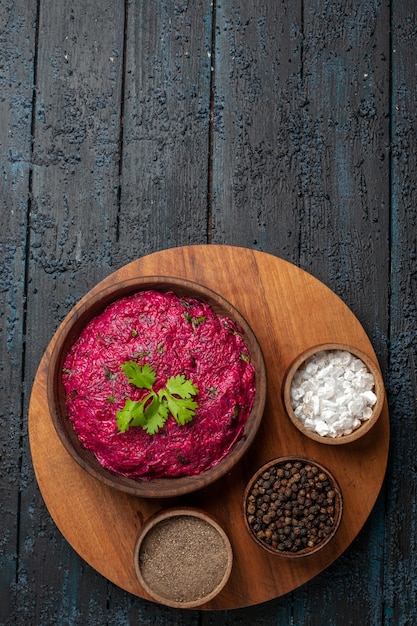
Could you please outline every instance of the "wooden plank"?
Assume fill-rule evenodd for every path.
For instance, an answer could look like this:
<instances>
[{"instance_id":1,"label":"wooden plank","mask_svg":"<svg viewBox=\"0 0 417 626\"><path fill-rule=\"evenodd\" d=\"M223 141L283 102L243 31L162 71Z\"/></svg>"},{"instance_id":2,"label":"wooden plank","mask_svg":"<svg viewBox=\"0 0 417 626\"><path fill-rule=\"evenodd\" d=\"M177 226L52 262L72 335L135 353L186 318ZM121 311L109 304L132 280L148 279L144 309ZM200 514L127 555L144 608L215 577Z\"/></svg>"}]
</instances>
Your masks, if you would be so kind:
<instances>
[{"instance_id":1,"label":"wooden plank","mask_svg":"<svg viewBox=\"0 0 417 626\"><path fill-rule=\"evenodd\" d=\"M305 202L305 212L300 243L301 265L335 290L355 311L378 348L381 357L386 364L387 311L386 307L389 248L389 31L389 5L378 6L351 1L344 4L343 12L338 4L326 8L319 2L309 3L304 12L303 72L305 93L307 101L304 120L298 125L304 127L302 177Z\"/></svg>"},{"instance_id":2,"label":"wooden plank","mask_svg":"<svg viewBox=\"0 0 417 626\"><path fill-rule=\"evenodd\" d=\"M417 105L415 62L415 52L417 43L416 4L411 0L402 2L392 1L392 107L391 114L393 122L392 145L392 174L391 277L390 322L390 353L389 368L393 431L391 450L391 462L387 478L386 529L385 608L385 623L391 625L417 622L417 582L415 576L417 570L416 479L417 435L417 329L417 276L416 269L417 247L417 167L416 163L417 145L415 112Z\"/></svg>"},{"instance_id":3,"label":"wooden plank","mask_svg":"<svg viewBox=\"0 0 417 626\"><path fill-rule=\"evenodd\" d=\"M230 2L221 2L217 7L215 94L217 106L214 133L213 203L213 240L255 246L298 263L334 289L356 313L373 341L385 372L387 361L389 250L389 109L389 5L372 5L349 1L332 5L319 3L277 3L266 8L261 2L241 3L238 11ZM368 528L338 563L284 602L285 608L301 623L337 623L341 615L351 614L353 622L380 622L382 595L383 506L375 508ZM361 578L370 576L369 563L374 593L371 597ZM347 579L350 587L341 595ZM276 79L270 79L275 67Z\"/></svg>"},{"instance_id":4,"label":"wooden plank","mask_svg":"<svg viewBox=\"0 0 417 626\"><path fill-rule=\"evenodd\" d=\"M300 263L336 291L358 316L372 340L385 374L387 362L389 251L389 114L389 5L383 4L378 6L353 2L344 3L342 12L340 4L324 7L321 2L306 5L304 16L304 41L303 62L309 118L306 129L304 186L306 193L305 226L300 244ZM352 623L381 623L383 600L383 564L381 560L384 545L382 496L366 528L341 561L314 581L301 595L308 604L307 615L312 624L337 623L347 613ZM326 603L321 602L326 589Z\"/></svg>"},{"instance_id":5,"label":"wooden plank","mask_svg":"<svg viewBox=\"0 0 417 626\"><path fill-rule=\"evenodd\" d=\"M29 197L28 186L30 175L32 107L32 92L34 65L34 33L31 26L36 19L36 1L18 5L12 2L5 2L0 4L0 235L0 291L2 305L0 309L0 343L1 365L0 400L0 456L2 471L0 502L0 587L1 591L0 612L0 623L8 623L18 596L16 585L19 563L19 536L20 488L25 479L23 472L21 442L27 431L23 416L22 397L22 385L24 361L24 313L27 219Z\"/></svg>"},{"instance_id":6,"label":"wooden plank","mask_svg":"<svg viewBox=\"0 0 417 626\"><path fill-rule=\"evenodd\" d=\"M123 58L124 14L122 4L119 9L111 2L89 2L82 5L46 1L40 4L37 57L36 104L33 133L33 172L30 191L32 199L29 229L30 258L28 272L27 317L27 351L25 378L28 392L44 349L59 322L71 306L94 283L108 273L111 262L111 244L115 237L118 200L121 81ZM107 582L78 558L56 528L46 511L35 482L31 478L31 461L28 445L25 445L22 465L25 478L22 488L22 503L20 519L20 553L18 585L19 601L14 609L17 623L85 623L84 617L93 611L95 623L104 623L107 604Z\"/></svg>"},{"instance_id":7,"label":"wooden plank","mask_svg":"<svg viewBox=\"0 0 417 626\"><path fill-rule=\"evenodd\" d=\"M304 17L303 69L306 98L309 103L305 111L303 149L303 187L305 195L305 211L300 248L300 264L335 290L358 316L372 340L385 374L388 356L386 339L388 332L389 226L389 40L389 5L383 4L378 6L354 2L324 6L317 1L305 6ZM381 560L384 545L382 496L366 528L341 560L295 597L307 603L308 610L297 609L303 605L296 601L296 615L309 620L311 624L338 623L347 613L352 623L381 623L383 600L383 564ZM323 604L323 589L327 600Z\"/></svg>"},{"instance_id":8,"label":"wooden plank","mask_svg":"<svg viewBox=\"0 0 417 626\"><path fill-rule=\"evenodd\" d=\"M60 320L75 302L116 264L140 255L146 247L162 247L193 239L206 239L209 86L210 70L208 51L211 38L211 8L208 2L187 10L187 4L135 7L126 4L129 13L115 12L113 5L94 2L82 7L56 6L48 2L41 7L39 34L37 101L34 150L33 205L31 220L31 245L30 286L28 304L28 336L32 349L26 377L33 380L35 366ZM18 616L23 620L28 604L33 603L36 614L51 619L60 604L60 618L82 619L85 614L91 615L91 623L116 622L124 606L128 612L129 597L100 577L73 554L45 514L36 489L33 485L24 492L24 505L33 511L34 520L25 515L22 521L22 536L31 537L35 552L24 552L22 560L22 578L33 578L34 584L24 590ZM153 624L159 621L159 607L151 607L146 617ZM123 57L124 29L127 25L127 56ZM158 157L158 182L151 177L155 169L154 157ZM125 149L123 163L119 157L121 146ZM122 107L122 88L128 97ZM127 124L123 137L121 125L123 118ZM181 85L181 67L186 78ZM168 106L164 101L163 91L168 96ZM50 294L47 308L44 294ZM138 214L138 204L146 209ZM48 538L53 537L53 549Z\"/></svg>"},{"instance_id":9,"label":"wooden plank","mask_svg":"<svg viewBox=\"0 0 417 626\"><path fill-rule=\"evenodd\" d=\"M302 2L268 2L246 0L238 5L229 1L217 2L214 70L212 228L213 243L227 243L269 251L291 261L298 260L299 220L303 207L298 164L300 143L298 123L306 100L301 88Z\"/></svg>"},{"instance_id":10,"label":"wooden plank","mask_svg":"<svg viewBox=\"0 0 417 626\"><path fill-rule=\"evenodd\" d=\"M207 241L207 189L209 154L210 65L212 10L210 0L198 0L192 3L183 0L174 4L166 2L145 2L127 3L126 28L126 54L124 84L123 133L120 198L116 238L112 246L112 264L121 267L128 261L159 249ZM107 620L115 624L121 615L145 625L164 624L171 620L189 625L198 622L198 612L177 611L142 601L110 584L108 592Z\"/></svg>"},{"instance_id":11,"label":"wooden plank","mask_svg":"<svg viewBox=\"0 0 417 626\"><path fill-rule=\"evenodd\" d=\"M209 152L210 68L211 26L212 7L209 0L198 0L192 3L185 1L170 3L137 2L129 4L127 25L126 75L125 79L123 153L120 211L118 217L118 240L113 252L116 265L123 265L126 261L159 249L207 241L207 188Z\"/></svg>"}]
</instances>

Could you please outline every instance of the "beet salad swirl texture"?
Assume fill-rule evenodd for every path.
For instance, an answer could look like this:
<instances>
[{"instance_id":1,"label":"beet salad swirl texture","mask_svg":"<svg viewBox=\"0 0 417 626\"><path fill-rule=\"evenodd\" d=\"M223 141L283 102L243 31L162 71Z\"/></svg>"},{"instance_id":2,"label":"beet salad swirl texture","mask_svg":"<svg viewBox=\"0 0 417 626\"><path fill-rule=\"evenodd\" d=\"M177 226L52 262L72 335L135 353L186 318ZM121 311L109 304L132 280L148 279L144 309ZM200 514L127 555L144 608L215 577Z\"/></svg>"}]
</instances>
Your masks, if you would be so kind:
<instances>
[{"instance_id":1,"label":"beet salad swirl texture","mask_svg":"<svg viewBox=\"0 0 417 626\"><path fill-rule=\"evenodd\" d=\"M216 314L209 305L193 298L181 298L174 294L148 290L117 300L86 326L64 360L63 377L68 414L77 435L83 445L93 452L102 466L124 476L145 480L198 474L214 466L225 457L241 435L254 401L255 391L255 372L246 346L239 330L231 319Z\"/></svg>"}]
</instances>

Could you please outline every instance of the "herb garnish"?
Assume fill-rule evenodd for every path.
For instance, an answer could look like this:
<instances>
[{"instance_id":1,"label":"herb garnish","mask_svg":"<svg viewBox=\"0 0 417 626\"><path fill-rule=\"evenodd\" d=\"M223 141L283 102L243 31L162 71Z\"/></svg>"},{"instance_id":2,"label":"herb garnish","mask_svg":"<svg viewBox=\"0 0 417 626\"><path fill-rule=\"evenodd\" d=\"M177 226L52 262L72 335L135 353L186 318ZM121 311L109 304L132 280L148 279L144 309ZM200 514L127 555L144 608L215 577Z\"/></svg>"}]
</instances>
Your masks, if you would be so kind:
<instances>
[{"instance_id":1,"label":"herb garnish","mask_svg":"<svg viewBox=\"0 0 417 626\"><path fill-rule=\"evenodd\" d=\"M166 381L166 386L157 392L152 389L156 379L156 374L151 365L147 364L140 366L132 360L120 365L130 383L141 389L146 389L150 392L140 401L133 401L128 397L122 410L116 413L117 426L121 432L127 431L130 426L140 426L149 434L154 434L164 425L170 413L179 424L183 425L193 419L198 403L192 399L199 391L183 374L171 377Z\"/></svg>"},{"instance_id":2,"label":"herb garnish","mask_svg":"<svg viewBox=\"0 0 417 626\"><path fill-rule=\"evenodd\" d=\"M196 328L207 319L205 315L194 317L190 314L188 312L185 316L186 320L190 322L193 326L195 328Z\"/></svg>"}]
</instances>

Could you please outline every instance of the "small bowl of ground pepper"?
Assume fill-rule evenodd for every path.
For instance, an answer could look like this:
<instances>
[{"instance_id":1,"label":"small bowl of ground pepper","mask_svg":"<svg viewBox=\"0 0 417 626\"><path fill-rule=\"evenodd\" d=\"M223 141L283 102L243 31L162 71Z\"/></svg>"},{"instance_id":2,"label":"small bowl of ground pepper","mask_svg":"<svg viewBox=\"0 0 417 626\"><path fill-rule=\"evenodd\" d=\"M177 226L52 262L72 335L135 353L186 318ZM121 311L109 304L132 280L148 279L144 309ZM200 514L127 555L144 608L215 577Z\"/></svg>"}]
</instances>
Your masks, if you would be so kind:
<instances>
[{"instance_id":1,"label":"small bowl of ground pepper","mask_svg":"<svg viewBox=\"0 0 417 626\"><path fill-rule=\"evenodd\" d=\"M134 565L136 574L141 585L153 600L166 606L191 609L203 605L218 595L228 581L232 569L233 557L231 545L226 533L215 519L203 511L188 506L163 510L150 517L145 523L140 532L134 549Z\"/></svg>"},{"instance_id":2,"label":"small bowl of ground pepper","mask_svg":"<svg viewBox=\"0 0 417 626\"><path fill-rule=\"evenodd\" d=\"M305 557L314 554L328 544L337 532L342 518L343 502L341 490L336 480L329 470L317 462L310 459L296 456L288 456L271 460L258 469L247 484L244 494L244 521L249 534L257 544L275 556L291 558Z\"/></svg>"}]
</instances>

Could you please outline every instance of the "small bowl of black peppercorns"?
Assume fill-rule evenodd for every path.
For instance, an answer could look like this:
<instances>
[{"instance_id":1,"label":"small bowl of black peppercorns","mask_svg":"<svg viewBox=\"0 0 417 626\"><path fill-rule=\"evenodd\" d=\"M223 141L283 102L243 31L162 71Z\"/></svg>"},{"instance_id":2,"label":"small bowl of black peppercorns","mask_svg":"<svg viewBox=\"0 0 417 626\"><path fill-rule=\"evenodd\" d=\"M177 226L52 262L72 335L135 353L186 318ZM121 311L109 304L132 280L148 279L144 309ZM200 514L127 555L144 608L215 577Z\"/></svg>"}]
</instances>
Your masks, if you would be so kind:
<instances>
[{"instance_id":1,"label":"small bowl of black peppercorns","mask_svg":"<svg viewBox=\"0 0 417 626\"><path fill-rule=\"evenodd\" d=\"M336 480L329 470L317 462L310 459L297 456L287 456L271 460L257 470L248 483L244 493L244 521L249 534L257 544L275 556L290 558L304 557L314 554L328 544L337 532L342 518L343 506L342 492Z\"/></svg>"}]
</instances>

